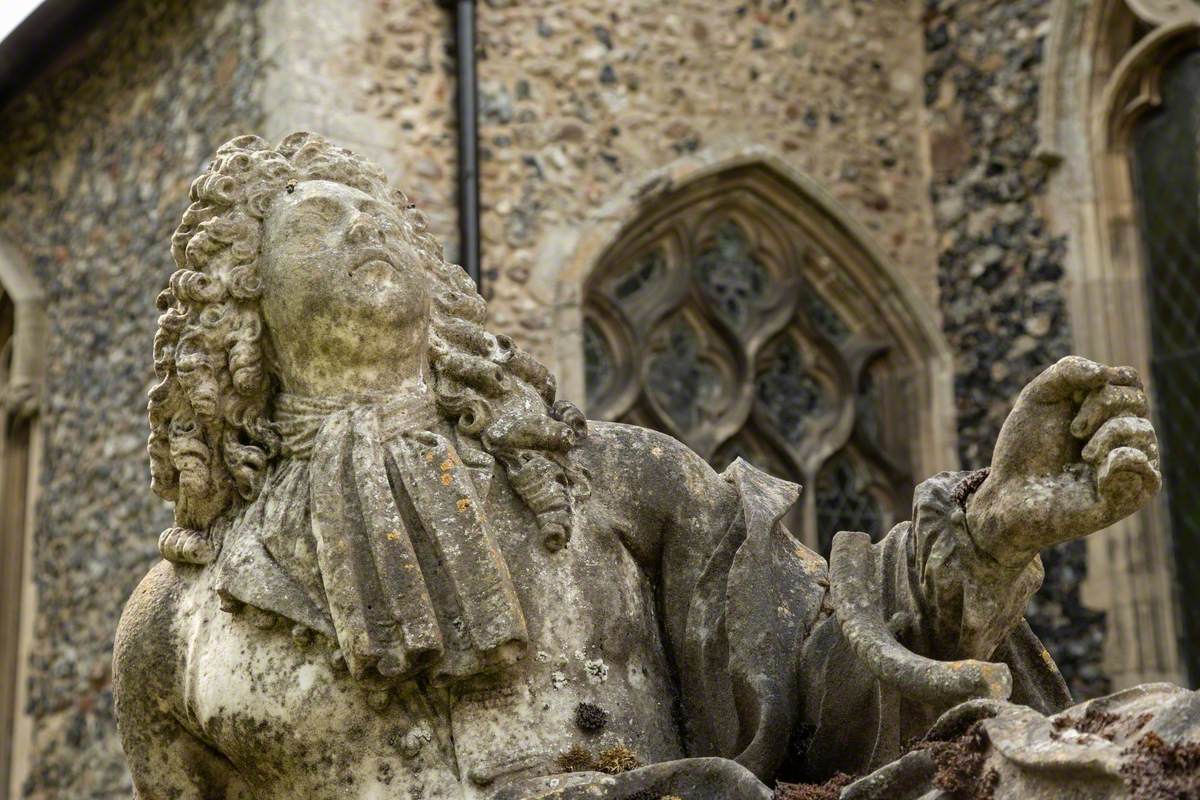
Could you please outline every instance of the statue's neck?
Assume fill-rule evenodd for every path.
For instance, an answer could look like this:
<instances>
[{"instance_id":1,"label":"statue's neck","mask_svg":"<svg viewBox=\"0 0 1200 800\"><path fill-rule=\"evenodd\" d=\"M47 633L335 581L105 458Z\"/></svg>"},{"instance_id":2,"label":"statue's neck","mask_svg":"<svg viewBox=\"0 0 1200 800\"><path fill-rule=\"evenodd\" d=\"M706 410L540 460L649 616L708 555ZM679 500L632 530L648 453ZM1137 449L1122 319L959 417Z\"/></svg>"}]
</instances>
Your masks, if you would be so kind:
<instances>
[{"instance_id":1,"label":"statue's neck","mask_svg":"<svg viewBox=\"0 0 1200 800\"><path fill-rule=\"evenodd\" d=\"M330 397L350 395L400 396L426 394L432 379L427 352L428 343L426 338L405 329L392 332L375 332L354 342L338 340L335 347L311 348L312 341L300 341L296 338L279 342L272 339L271 360L283 392L293 395L312 397Z\"/></svg>"},{"instance_id":2,"label":"statue's neck","mask_svg":"<svg viewBox=\"0 0 1200 800\"><path fill-rule=\"evenodd\" d=\"M442 421L437 409L434 396L428 385L420 383L398 393L348 393L320 396L313 396L283 393L276 396L274 414L276 426L281 436L285 455L307 458L318 435L330 419L344 412L355 414L367 409L374 409L378 433L384 442L406 432L435 430Z\"/></svg>"},{"instance_id":3,"label":"statue's neck","mask_svg":"<svg viewBox=\"0 0 1200 800\"><path fill-rule=\"evenodd\" d=\"M429 383L423 379L386 385L382 388L370 387L363 389L349 388L321 393L298 391L290 391L286 388L276 396L276 404L299 405L323 410L329 413L354 406L373 405L405 410L432 409L436 407L436 398Z\"/></svg>"},{"instance_id":4,"label":"statue's neck","mask_svg":"<svg viewBox=\"0 0 1200 800\"><path fill-rule=\"evenodd\" d=\"M426 364L422 359L421 363L407 365L401 368L390 365L378 368L370 367L343 367L332 373L323 370L281 371L280 379L281 389L287 394L310 397L423 395L429 393L430 375Z\"/></svg>"}]
</instances>

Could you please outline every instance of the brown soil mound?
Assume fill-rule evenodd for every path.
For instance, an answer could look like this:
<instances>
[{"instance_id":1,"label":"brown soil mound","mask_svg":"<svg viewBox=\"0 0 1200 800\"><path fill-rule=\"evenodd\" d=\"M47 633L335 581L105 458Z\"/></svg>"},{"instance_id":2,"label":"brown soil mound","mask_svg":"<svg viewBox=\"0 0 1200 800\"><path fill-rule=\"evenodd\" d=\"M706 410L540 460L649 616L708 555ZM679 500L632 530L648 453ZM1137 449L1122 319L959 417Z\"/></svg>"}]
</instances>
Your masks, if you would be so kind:
<instances>
[{"instance_id":1,"label":"brown soil mound","mask_svg":"<svg viewBox=\"0 0 1200 800\"><path fill-rule=\"evenodd\" d=\"M774 800L838 800L842 788L852 782L855 778L844 773L837 773L826 782L819 784L793 784L779 783L774 794Z\"/></svg>"},{"instance_id":2,"label":"brown soil mound","mask_svg":"<svg viewBox=\"0 0 1200 800\"><path fill-rule=\"evenodd\" d=\"M1157 733L1150 731L1145 734L1130 748L1124 751L1125 755L1134 757L1122 769L1122 775L1130 783L1131 796L1143 800L1192 800L1200 797L1200 743L1168 744Z\"/></svg>"}]
</instances>

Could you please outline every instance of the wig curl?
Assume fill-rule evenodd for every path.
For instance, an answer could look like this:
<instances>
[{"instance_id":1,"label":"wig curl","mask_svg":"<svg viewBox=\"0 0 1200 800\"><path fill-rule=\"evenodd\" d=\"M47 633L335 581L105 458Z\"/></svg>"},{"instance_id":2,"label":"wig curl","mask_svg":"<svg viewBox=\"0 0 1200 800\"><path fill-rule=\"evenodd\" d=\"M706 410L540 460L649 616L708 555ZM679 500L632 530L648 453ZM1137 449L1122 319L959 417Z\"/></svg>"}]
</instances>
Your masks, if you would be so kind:
<instances>
[{"instance_id":1,"label":"wig curl","mask_svg":"<svg viewBox=\"0 0 1200 800\"><path fill-rule=\"evenodd\" d=\"M388 189L385 174L366 159L310 133L294 133L274 148L258 136L239 136L219 148L210 166L191 184L189 206L173 236L170 250L178 268L158 298L159 317L153 359L158 382L148 394L152 491L175 504L175 526L160 536L160 551L171 560L201 564L213 558L219 545L208 532L256 498L268 468L280 453L280 438L269 416L279 382L273 374L259 301L262 289L258 271L265 217L274 199L302 180L330 180L388 200L401 212L400 237L418 253L427 271L434 299L428 351L436 403L461 434L474 438L504 466L514 490L535 514L547 547L557 550L570 538L573 500L586 492L586 479L569 461L568 452L587 431L583 415L570 403L555 403L555 381L547 369L505 337L485 330L486 304L464 270L443 260L439 243L427 230L426 220L401 192Z\"/></svg>"}]
</instances>

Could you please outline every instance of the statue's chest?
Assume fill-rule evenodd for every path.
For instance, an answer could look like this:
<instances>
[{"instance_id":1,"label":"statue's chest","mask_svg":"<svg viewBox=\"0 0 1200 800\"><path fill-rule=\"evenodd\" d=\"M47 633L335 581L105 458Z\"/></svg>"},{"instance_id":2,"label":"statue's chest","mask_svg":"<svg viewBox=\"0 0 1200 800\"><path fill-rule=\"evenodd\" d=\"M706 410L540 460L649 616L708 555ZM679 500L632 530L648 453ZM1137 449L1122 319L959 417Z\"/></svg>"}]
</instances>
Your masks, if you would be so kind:
<instances>
[{"instance_id":1,"label":"statue's chest","mask_svg":"<svg viewBox=\"0 0 1200 800\"><path fill-rule=\"evenodd\" d=\"M653 609L653 593L620 544L579 531L570 554L519 553L509 560L529 624L530 644L525 658L509 671L438 691L412 682L391 688L356 681L331 661L332 647L320 638L304 646L292 640L287 622L249 611L235 616L219 610L215 596L199 587L189 612L184 693L190 714L206 736L265 797L483 797L511 779L565 771L559 764L564 753L577 746L596 756L622 745L646 763L682 756L672 712L674 694Z\"/></svg>"}]
</instances>

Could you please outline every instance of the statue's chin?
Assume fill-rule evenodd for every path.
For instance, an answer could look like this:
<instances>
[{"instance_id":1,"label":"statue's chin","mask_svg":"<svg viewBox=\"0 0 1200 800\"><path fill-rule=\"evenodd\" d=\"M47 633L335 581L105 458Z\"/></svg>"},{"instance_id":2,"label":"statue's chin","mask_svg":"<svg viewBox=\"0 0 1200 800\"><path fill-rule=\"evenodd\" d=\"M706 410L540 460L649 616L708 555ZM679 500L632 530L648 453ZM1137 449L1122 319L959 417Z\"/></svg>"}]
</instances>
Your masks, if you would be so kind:
<instances>
[{"instance_id":1,"label":"statue's chin","mask_svg":"<svg viewBox=\"0 0 1200 800\"><path fill-rule=\"evenodd\" d=\"M312 313L292 322L300 327L311 327L314 323L321 328L321 337L350 338L361 341L364 337L380 335L392 338L400 331L429 325L429 303L423 287L399 274L395 268L383 261L372 261L355 268L345 280L325 297L322 302L304 304Z\"/></svg>"}]
</instances>

